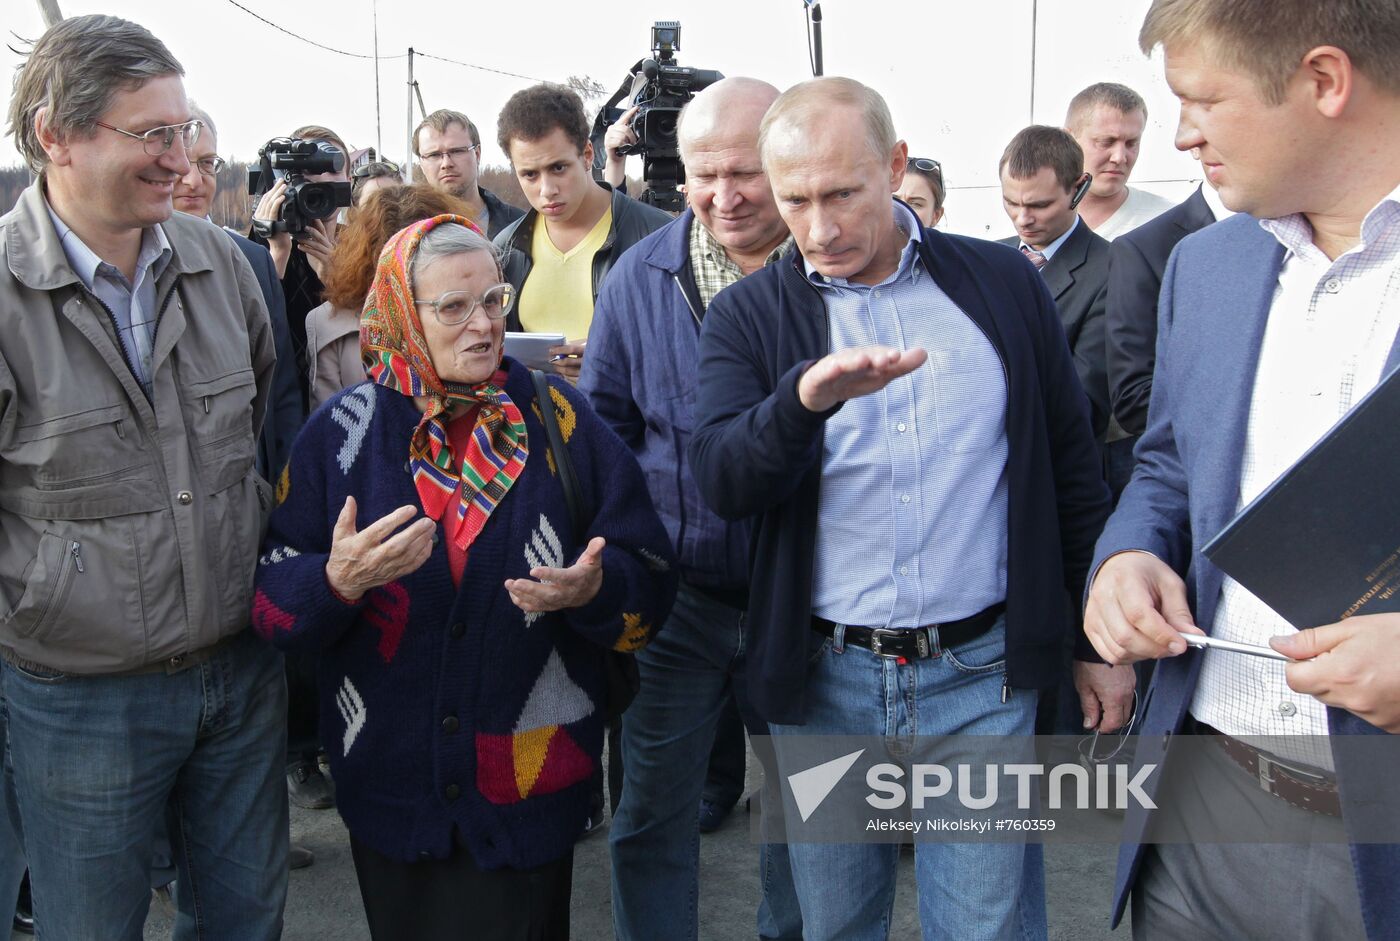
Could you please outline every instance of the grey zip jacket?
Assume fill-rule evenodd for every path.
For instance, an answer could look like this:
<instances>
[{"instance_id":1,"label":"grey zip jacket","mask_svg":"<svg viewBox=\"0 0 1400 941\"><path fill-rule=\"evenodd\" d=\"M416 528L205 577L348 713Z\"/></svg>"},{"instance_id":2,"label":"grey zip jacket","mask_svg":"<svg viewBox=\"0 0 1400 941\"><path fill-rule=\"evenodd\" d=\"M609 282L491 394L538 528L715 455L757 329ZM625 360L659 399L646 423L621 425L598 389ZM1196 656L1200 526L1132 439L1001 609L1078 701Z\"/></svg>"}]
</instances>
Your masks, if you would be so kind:
<instances>
[{"instance_id":1,"label":"grey zip jacket","mask_svg":"<svg viewBox=\"0 0 1400 941\"><path fill-rule=\"evenodd\" d=\"M112 315L72 271L48 214L40 183L34 183L0 221L0 561L0 655L23 669L41 673L108 674L164 667L175 670L194 654L244 629L249 623L258 546L273 492L253 468L257 446L276 356L269 319L255 275L233 241L208 221L176 213L162 225L173 255L156 284L157 318L149 399L132 373L119 344Z\"/></svg>"}]
</instances>

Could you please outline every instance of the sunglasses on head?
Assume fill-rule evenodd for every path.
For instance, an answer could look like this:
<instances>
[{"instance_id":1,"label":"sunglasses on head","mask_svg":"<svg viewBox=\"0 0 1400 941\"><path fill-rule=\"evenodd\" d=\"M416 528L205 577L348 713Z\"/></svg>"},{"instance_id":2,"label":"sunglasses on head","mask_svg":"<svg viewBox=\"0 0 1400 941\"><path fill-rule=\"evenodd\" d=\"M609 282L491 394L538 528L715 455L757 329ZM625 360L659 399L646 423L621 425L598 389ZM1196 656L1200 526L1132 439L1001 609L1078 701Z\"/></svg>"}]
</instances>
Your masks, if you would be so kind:
<instances>
[{"instance_id":1,"label":"sunglasses on head","mask_svg":"<svg viewBox=\"0 0 1400 941\"><path fill-rule=\"evenodd\" d=\"M358 179L398 175L402 172L397 165L390 161L376 161L354 168L351 173L352 179Z\"/></svg>"},{"instance_id":2,"label":"sunglasses on head","mask_svg":"<svg viewBox=\"0 0 1400 941\"><path fill-rule=\"evenodd\" d=\"M910 158L909 164L918 170L929 173L936 173L941 180L941 164L937 161L930 158Z\"/></svg>"}]
</instances>

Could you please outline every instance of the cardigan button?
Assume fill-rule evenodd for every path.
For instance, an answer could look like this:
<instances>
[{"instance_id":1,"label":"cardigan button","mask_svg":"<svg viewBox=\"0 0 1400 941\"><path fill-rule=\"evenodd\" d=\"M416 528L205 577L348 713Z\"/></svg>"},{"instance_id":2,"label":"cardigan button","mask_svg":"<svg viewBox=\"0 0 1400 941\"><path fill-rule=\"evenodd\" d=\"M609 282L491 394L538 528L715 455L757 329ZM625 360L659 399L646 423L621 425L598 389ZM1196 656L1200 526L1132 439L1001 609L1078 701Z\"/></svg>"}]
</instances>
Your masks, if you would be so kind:
<instances>
[{"instance_id":1,"label":"cardigan button","mask_svg":"<svg viewBox=\"0 0 1400 941\"><path fill-rule=\"evenodd\" d=\"M464 623L459 621L452 624L450 628L450 633L453 638L461 638L465 632L465 627Z\"/></svg>"},{"instance_id":2,"label":"cardigan button","mask_svg":"<svg viewBox=\"0 0 1400 941\"><path fill-rule=\"evenodd\" d=\"M454 801L460 796L460 787L455 784L450 784L445 788L444 793L447 800Z\"/></svg>"},{"instance_id":3,"label":"cardigan button","mask_svg":"<svg viewBox=\"0 0 1400 941\"><path fill-rule=\"evenodd\" d=\"M454 715L449 715L443 719L441 724L444 732L449 733L455 733L459 728L459 720Z\"/></svg>"}]
</instances>

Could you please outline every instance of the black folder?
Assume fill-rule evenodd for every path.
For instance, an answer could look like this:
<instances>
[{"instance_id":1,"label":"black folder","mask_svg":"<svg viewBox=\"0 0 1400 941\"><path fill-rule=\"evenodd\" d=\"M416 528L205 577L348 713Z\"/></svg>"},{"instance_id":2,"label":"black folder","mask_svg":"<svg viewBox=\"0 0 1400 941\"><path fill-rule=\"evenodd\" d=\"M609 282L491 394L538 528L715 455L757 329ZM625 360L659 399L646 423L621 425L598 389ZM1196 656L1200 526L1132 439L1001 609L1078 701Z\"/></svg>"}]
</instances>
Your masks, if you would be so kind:
<instances>
[{"instance_id":1,"label":"black folder","mask_svg":"<svg viewBox=\"0 0 1400 941\"><path fill-rule=\"evenodd\" d=\"M1339 621L1353 615L1400 612L1400 369L1395 369L1357 403L1291 467L1256 497L1203 549L1204 555L1294 626L1303 629Z\"/></svg>"}]
</instances>

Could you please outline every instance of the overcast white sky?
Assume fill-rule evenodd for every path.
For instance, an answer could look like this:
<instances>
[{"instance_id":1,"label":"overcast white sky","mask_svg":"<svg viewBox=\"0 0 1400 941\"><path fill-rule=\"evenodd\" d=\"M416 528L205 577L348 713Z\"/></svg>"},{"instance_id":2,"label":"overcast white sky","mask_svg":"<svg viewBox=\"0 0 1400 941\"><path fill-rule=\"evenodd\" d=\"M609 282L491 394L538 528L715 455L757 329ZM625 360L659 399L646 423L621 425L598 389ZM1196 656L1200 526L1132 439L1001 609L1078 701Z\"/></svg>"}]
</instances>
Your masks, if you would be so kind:
<instances>
[{"instance_id":1,"label":"overcast white sky","mask_svg":"<svg viewBox=\"0 0 1400 941\"><path fill-rule=\"evenodd\" d=\"M1077 0L1038 0L1034 112L1031 105L1032 0L824 0L825 72L855 77L883 93L912 154L940 159L950 185L948 228L999 237L1012 231L999 206L996 163L1008 139L1026 123L1062 123L1066 103L1076 91L1097 80L1119 81L1136 89L1149 101L1150 119L1134 182L1173 198L1185 198L1193 184L1151 181L1199 179L1197 164L1170 146L1177 108L1162 78L1160 58L1148 60L1136 48L1136 33L1149 0L1090 4ZM614 91L629 66L648 52L652 21L679 18L683 24L680 64L763 78L783 88L810 76L802 0L621 0L591 5L581 0L489 3L383 0L378 5L379 54L402 56L410 45L420 51L549 81L585 73ZM277 31L225 0L58 0L64 16L103 12L136 20L162 38L186 67L186 89L219 123L221 154L249 159L264 141L308 122L328 125L357 147L375 145L381 132L384 155L400 160L406 151L406 60L383 58L379 64L380 124L376 127L374 62L328 53ZM448 106L470 114L482 130L485 162L505 163L494 139L494 117L510 94L527 80L420 58L414 69L428 110ZM238 0L244 6L290 31L346 51L368 55L374 50L373 0L343 0L331 4ZM32 39L44 29L36 0L0 0L5 32ZM0 165L21 163L8 137L0 148ZM0 58L11 71L20 59L5 48Z\"/></svg>"}]
</instances>

